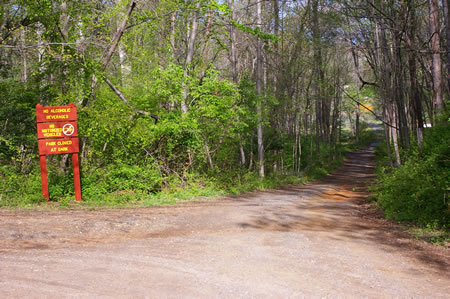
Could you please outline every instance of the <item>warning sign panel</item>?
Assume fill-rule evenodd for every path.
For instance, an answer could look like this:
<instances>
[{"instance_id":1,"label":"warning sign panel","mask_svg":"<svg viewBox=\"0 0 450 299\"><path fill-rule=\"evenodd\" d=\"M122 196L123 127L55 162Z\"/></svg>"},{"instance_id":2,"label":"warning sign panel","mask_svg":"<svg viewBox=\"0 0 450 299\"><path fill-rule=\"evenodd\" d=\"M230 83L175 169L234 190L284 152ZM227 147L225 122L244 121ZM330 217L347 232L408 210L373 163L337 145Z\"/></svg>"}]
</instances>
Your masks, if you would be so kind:
<instances>
[{"instance_id":1,"label":"warning sign panel","mask_svg":"<svg viewBox=\"0 0 450 299\"><path fill-rule=\"evenodd\" d=\"M77 126L77 122L56 122L52 123L38 123L37 126L38 135L38 139L49 138L75 137L78 136Z\"/></svg>"},{"instance_id":2,"label":"warning sign panel","mask_svg":"<svg viewBox=\"0 0 450 299\"><path fill-rule=\"evenodd\" d=\"M65 138L63 139L41 139L37 142L39 142L39 155L49 155L58 154L79 153L79 145L78 138Z\"/></svg>"},{"instance_id":3,"label":"warning sign panel","mask_svg":"<svg viewBox=\"0 0 450 299\"><path fill-rule=\"evenodd\" d=\"M36 118L38 123L43 122L55 122L62 121L66 122L71 121L77 121L77 115L76 106L72 104L65 106L54 106L48 107L42 106L38 104L36 107Z\"/></svg>"}]
</instances>

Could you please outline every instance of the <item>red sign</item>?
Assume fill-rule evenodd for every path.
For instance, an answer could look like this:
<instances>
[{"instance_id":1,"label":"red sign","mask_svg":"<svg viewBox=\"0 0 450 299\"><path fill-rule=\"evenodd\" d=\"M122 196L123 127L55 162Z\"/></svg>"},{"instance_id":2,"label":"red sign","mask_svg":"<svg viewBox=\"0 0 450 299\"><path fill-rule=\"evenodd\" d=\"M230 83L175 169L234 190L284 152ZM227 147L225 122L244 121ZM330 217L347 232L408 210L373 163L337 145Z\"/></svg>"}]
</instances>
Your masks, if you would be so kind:
<instances>
[{"instance_id":1,"label":"red sign","mask_svg":"<svg viewBox=\"0 0 450 299\"><path fill-rule=\"evenodd\" d=\"M49 155L58 154L79 153L79 145L78 138L65 138L61 139L39 139L39 155Z\"/></svg>"},{"instance_id":2,"label":"red sign","mask_svg":"<svg viewBox=\"0 0 450 299\"><path fill-rule=\"evenodd\" d=\"M67 106L53 106L45 107L38 104L36 107L36 118L38 123L42 122L69 121L77 121L76 105L70 104Z\"/></svg>"},{"instance_id":3,"label":"red sign","mask_svg":"<svg viewBox=\"0 0 450 299\"><path fill-rule=\"evenodd\" d=\"M44 107L39 104L36 105L36 113L38 137L42 187L42 193L45 198L49 199L47 170L46 163L46 155L61 154L67 154L72 153L72 162L74 178L75 200L81 201L81 189L78 158L79 146L77 126L77 113L76 106L71 103L66 106L58 106ZM58 138L56 139L46 139L48 138Z\"/></svg>"},{"instance_id":4,"label":"red sign","mask_svg":"<svg viewBox=\"0 0 450 299\"><path fill-rule=\"evenodd\" d=\"M77 122L58 122L54 123L38 123L37 126L38 135L38 139L48 138L77 137L78 135L77 126Z\"/></svg>"}]
</instances>

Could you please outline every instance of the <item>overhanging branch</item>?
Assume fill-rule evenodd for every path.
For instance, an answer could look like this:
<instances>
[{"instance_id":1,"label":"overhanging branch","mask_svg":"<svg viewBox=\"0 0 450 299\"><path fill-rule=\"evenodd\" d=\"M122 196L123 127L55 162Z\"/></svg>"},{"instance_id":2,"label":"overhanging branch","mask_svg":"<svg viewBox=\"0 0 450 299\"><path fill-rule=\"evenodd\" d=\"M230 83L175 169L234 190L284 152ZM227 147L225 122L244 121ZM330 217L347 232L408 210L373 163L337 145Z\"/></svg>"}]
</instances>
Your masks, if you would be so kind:
<instances>
[{"instance_id":1,"label":"overhanging branch","mask_svg":"<svg viewBox=\"0 0 450 299\"><path fill-rule=\"evenodd\" d=\"M131 108L133 112L137 114L141 114L149 116L155 120L155 124L157 123L160 118L160 117L156 115L143 110L137 109L129 103L129 102L120 90L113 85L113 84L108 78L104 77L104 80L115 94L126 104Z\"/></svg>"}]
</instances>

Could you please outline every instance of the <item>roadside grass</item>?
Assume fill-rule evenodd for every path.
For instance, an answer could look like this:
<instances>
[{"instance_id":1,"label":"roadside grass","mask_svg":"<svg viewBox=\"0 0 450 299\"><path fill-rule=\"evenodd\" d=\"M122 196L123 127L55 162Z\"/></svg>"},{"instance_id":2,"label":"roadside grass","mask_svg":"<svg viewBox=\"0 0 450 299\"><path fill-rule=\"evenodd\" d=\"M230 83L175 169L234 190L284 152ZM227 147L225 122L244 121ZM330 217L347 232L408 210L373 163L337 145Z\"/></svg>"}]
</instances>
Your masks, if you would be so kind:
<instances>
[{"instance_id":1,"label":"roadside grass","mask_svg":"<svg viewBox=\"0 0 450 299\"><path fill-rule=\"evenodd\" d=\"M299 176L290 175L286 176L281 175L271 176L265 178L261 180L256 173L248 173L238 182L230 182L219 181L214 184L210 183L206 186L198 183L191 183L187 186L181 187L181 186L164 189L158 192L147 192L140 190L122 190L99 195L91 198L85 198L80 202L76 202L72 192L63 196L53 197L48 201L40 195L35 197L40 198L32 202L22 201L15 201L12 205L1 201L5 199L0 198L0 207L9 209L34 210L73 209L89 209L132 208L167 205L172 205L184 202L189 202L219 199L221 196L238 194L260 190L274 189L283 186L293 184L304 184L309 181L318 178L318 175L310 176L303 175Z\"/></svg>"},{"instance_id":2,"label":"roadside grass","mask_svg":"<svg viewBox=\"0 0 450 299\"><path fill-rule=\"evenodd\" d=\"M431 243L435 245L446 246L450 246L450 230L444 226L440 228L431 226L421 227L414 225L409 225L404 229L409 233L416 239L425 241Z\"/></svg>"}]
</instances>

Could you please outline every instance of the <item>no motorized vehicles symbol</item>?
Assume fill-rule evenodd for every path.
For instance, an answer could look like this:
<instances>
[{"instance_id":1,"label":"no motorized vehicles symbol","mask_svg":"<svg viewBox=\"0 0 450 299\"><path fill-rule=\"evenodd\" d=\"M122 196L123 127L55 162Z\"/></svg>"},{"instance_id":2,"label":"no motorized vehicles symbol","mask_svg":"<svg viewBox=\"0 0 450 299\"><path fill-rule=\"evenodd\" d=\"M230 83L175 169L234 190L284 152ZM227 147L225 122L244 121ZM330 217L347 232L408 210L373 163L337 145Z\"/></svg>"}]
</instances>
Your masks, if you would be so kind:
<instances>
[{"instance_id":1,"label":"no motorized vehicles symbol","mask_svg":"<svg viewBox=\"0 0 450 299\"><path fill-rule=\"evenodd\" d=\"M71 136L75 131L74 126L71 124L66 124L64 125L62 130L64 135L67 136Z\"/></svg>"}]
</instances>

